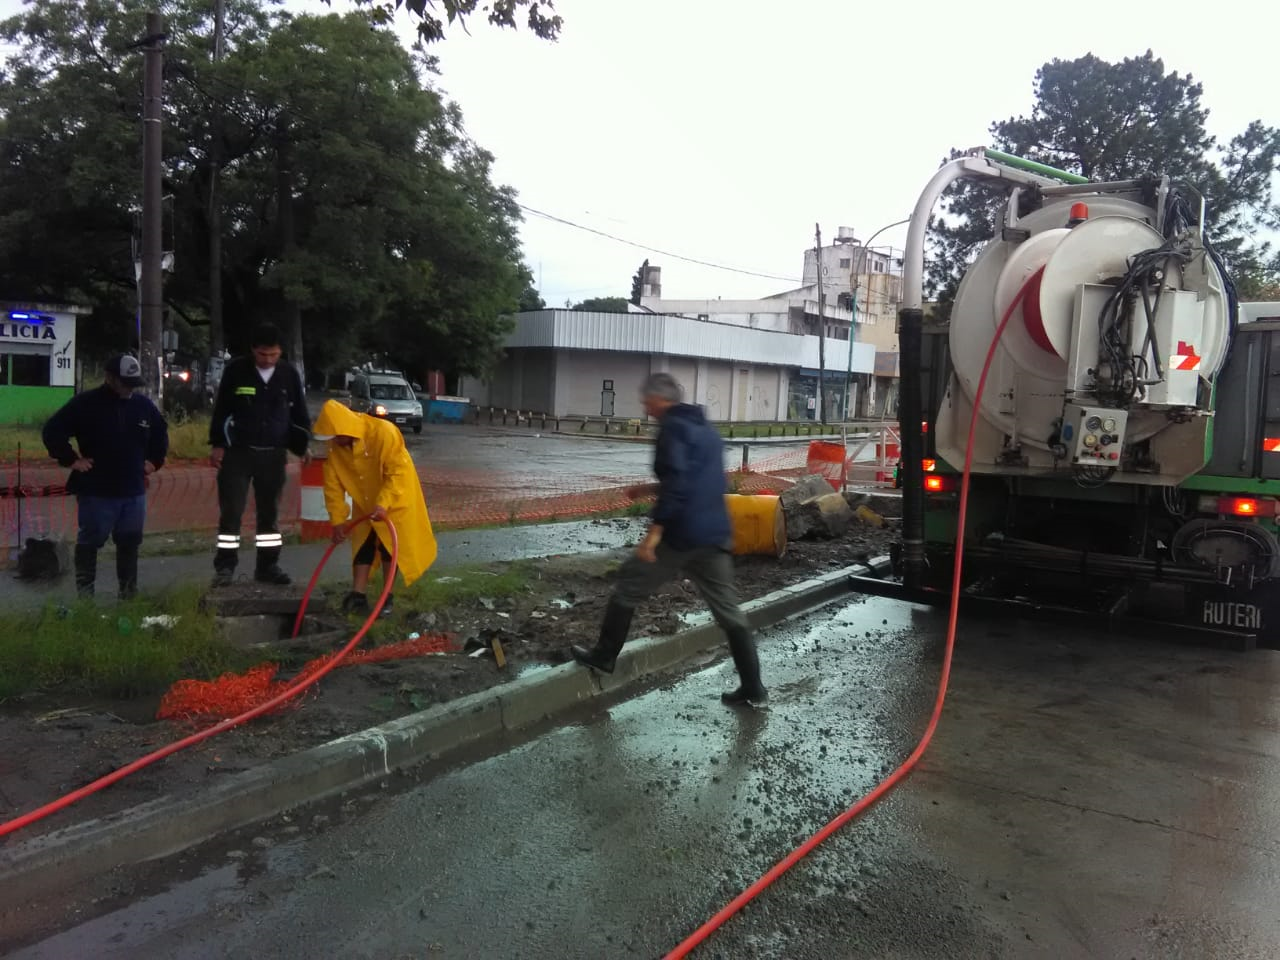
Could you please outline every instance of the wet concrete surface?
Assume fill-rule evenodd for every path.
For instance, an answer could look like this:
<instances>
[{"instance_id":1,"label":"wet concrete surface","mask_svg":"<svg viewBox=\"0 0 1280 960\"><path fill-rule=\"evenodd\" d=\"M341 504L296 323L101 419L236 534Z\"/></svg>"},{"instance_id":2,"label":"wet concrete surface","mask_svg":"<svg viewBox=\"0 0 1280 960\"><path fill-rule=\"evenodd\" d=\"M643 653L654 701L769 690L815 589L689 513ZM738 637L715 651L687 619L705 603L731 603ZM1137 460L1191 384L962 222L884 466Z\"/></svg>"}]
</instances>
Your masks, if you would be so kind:
<instances>
[{"instance_id":1,"label":"wet concrete surface","mask_svg":"<svg viewBox=\"0 0 1280 960\"><path fill-rule=\"evenodd\" d=\"M352 957L600 958L661 956L759 874L897 765L922 729L935 691L944 614L882 600L854 600L772 630L762 647L772 703L755 711L727 711L715 697L733 682L732 667L723 662L533 740L411 785L358 797L313 819L314 811L102 887L102 901L47 905L72 925L13 957ZM709 958L1168 957L1262 958L1280 955L1279 890L1280 710L1274 705L1280 658L1271 651L1244 655L1134 641L1037 624L967 620L962 627L949 704L933 748L904 786L801 863L692 956Z\"/></svg>"},{"instance_id":2,"label":"wet concrete surface","mask_svg":"<svg viewBox=\"0 0 1280 960\"><path fill-rule=\"evenodd\" d=\"M606 551L638 543L648 523L642 518L613 518L560 523L436 532L439 554L431 572L440 573L459 567L558 555ZM175 556L142 557L139 562L139 580L144 590L158 592L183 584L212 582L213 550L206 553ZM68 577L57 583L26 582L0 574L0 605L10 609L37 608L50 601L73 599L76 589ZM279 564L301 586L305 586L327 549L328 543L285 546ZM105 551L99 561L98 602L106 604L114 603L114 569L110 551ZM350 577L350 546L340 546L326 567L322 582ZM238 577L252 578L254 558L253 549L242 549Z\"/></svg>"}]
</instances>

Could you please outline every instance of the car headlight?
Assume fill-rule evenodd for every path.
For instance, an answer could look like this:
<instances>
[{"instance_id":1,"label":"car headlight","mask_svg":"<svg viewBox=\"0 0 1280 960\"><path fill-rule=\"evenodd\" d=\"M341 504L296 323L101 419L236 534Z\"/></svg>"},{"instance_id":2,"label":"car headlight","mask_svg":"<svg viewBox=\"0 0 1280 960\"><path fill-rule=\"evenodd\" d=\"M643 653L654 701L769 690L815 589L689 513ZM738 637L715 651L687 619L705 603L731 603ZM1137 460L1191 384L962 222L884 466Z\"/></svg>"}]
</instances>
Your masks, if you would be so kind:
<instances>
[{"instance_id":1,"label":"car headlight","mask_svg":"<svg viewBox=\"0 0 1280 960\"><path fill-rule=\"evenodd\" d=\"M422 406L419 404L414 406L414 416L421 416L423 412Z\"/></svg>"},{"instance_id":2,"label":"car headlight","mask_svg":"<svg viewBox=\"0 0 1280 960\"><path fill-rule=\"evenodd\" d=\"M384 405L379 404L374 407L376 416L386 416L388 411Z\"/></svg>"}]
</instances>

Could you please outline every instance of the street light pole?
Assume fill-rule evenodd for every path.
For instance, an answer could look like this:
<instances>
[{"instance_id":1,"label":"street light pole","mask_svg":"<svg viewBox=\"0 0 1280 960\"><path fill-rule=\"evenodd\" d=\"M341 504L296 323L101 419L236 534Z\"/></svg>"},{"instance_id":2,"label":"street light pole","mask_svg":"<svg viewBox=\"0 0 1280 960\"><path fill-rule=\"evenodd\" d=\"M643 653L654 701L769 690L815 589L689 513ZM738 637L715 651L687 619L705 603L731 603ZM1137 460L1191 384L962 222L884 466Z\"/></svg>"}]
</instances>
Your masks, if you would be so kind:
<instances>
[{"instance_id":1,"label":"street light pole","mask_svg":"<svg viewBox=\"0 0 1280 960\"><path fill-rule=\"evenodd\" d=\"M146 16L146 35L143 41L144 59L143 122L143 173L140 290L141 322L140 359L146 390L156 401L160 402L163 379L161 375L163 295L162 262L163 253L162 186L163 173L162 128L164 21L160 14L152 12Z\"/></svg>"},{"instance_id":2,"label":"street light pole","mask_svg":"<svg viewBox=\"0 0 1280 960\"><path fill-rule=\"evenodd\" d=\"M848 366L846 374L845 399L845 421L850 419L851 396L850 383L852 375L852 349L854 341L854 331L857 313L858 282L855 278L853 295L851 327L848 344ZM866 264L866 254L871 248L870 243L884 231L911 222L909 217L885 226L876 231L862 247L864 253L863 260ZM870 300L870 284L868 284L867 303L867 308L865 312L869 314Z\"/></svg>"}]
</instances>

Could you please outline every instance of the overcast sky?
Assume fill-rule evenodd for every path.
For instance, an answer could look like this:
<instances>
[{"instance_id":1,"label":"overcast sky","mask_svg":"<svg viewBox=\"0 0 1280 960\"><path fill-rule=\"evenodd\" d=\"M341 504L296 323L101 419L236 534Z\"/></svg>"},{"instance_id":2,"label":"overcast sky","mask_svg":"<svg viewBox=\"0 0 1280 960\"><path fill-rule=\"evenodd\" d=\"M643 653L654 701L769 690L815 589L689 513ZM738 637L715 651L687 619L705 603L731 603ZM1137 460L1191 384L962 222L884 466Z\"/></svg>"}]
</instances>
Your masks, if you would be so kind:
<instances>
[{"instance_id":1,"label":"overcast sky","mask_svg":"<svg viewBox=\"0 0 1280 960\"><path fill-rule=\"evenodd\" d=\"M469 36L456 29L432 51L441 59L441 86L461 107L471 137L496 155L495 178L516 188L527 206L651 247L760 273L797 279L817 221L828 238L843 224L861 238L908 215L920 190L949 148L986 144L990 121L1030 111L1034 70L1046 60L1093 53L1111 61L1152 49L1171 70L1193 73L1203 84L1210 131L1225 141L1255 118L1280 126L1280 86L1273 66L1280 6L1265 0L1127 5L1081 0L1066 4L965 4L932 0L792 0L788 4L760 0L556 0L566 25L557 44L474 22ZM522 231L526 259L548 303L629 292L631 275L644 257L662 266L665 297L752 297L785 289L788 282L700 267L528 215ZM350 9L350 0L289 0L294 10ZM402 13L396 29L410 42L415 21ZM905 227L880 235L900 247ZM17 0L0 0L6 14L21 5Z\"/></svg>"}]
</instances>

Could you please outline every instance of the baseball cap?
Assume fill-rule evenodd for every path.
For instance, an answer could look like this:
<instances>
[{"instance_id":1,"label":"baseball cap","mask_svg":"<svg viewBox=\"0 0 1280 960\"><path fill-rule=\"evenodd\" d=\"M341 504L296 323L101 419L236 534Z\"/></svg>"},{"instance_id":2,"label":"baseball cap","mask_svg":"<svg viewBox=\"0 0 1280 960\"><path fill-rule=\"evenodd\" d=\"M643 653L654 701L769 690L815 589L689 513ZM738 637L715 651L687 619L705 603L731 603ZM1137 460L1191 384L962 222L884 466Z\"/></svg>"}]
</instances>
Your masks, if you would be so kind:
<instances>
[{"instance_id":1,"label":"baseball cap","mask_svg":"<svg viewBox=\"0 0 1280 960\"><path fill-rule=\"evenodd\" d=\"M125 384L132 387L139 387L143 385L142 373L140 365L137 359L127 354L114 356L106 365L106 372L118 378Z\"/></svg>"}]
</instances>

